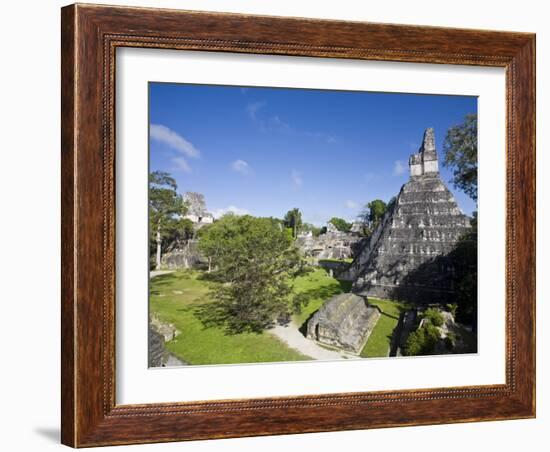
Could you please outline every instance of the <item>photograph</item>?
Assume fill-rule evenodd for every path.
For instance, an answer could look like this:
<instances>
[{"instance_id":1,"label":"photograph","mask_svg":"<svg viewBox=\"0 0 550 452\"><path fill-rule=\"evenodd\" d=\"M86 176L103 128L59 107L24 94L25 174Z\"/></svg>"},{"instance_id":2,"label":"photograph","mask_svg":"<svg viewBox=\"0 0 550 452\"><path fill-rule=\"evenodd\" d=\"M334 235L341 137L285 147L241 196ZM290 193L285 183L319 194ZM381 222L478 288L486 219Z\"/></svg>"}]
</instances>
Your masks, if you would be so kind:
<instances>
[{"instance_id":1,"label":"photograph","mask_svg":"<svg viewBox=\"0 0 550 452\"><path fill-rule=\"evenodd\" d=\"M405 357L477 353L477 174L477 97L469 96L238 86L224 86L149 82L149 206L149 323L148 366L160 367Z\"/></svg>"}]
</instances>

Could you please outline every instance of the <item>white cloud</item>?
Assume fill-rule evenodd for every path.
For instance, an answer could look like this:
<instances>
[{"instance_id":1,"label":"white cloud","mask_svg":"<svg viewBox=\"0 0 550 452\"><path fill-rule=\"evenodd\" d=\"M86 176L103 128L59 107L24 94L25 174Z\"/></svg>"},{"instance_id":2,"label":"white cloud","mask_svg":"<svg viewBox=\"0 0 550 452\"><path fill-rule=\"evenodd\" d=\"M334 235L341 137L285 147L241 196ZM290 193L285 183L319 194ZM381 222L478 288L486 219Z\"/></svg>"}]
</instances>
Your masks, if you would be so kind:
<instances>
[{"instance_id":1,"label":"white cloud","mask_svg":"<svg viewBox=\"0 0 550 452\"><path fill-rule=\"evenodd\" d=\"M293 183L295 187L301 187L303 184L303 179L301 173L295 170L292 170L291 174L291 178Z\"/></svg>"},{"instance_id":2,"label":"white cloud","mask_svg":"<svg viewBox=\"0 0 550 452\"><path fill-rule=\"evenodd\" d=\"M216 209L212 212L214 217L217 219L228 213L231 213L238 216L246 215L250 214L248 210L231 205L227 207L220 209Z\"/></svg>"},{"instance_id":3,"label":"white cloud","mask_svg":"<svg viewBox=\"0 0 550 452\"><path fill-rule=\"evenodd\" d=\"M191 173L191 168L185 159L186 158L180 157L175 157L171 160L176 166L177 169L187 173Z\"/></svg>"},{"instance_id":4,"label":"white cloud","mask_svg":"<svg viewBox=\"0 0 550 452\"><path fill-rule=\"evenodd\" d=\"M359 206L359 204L352 200L346 200L345 205L347 208L352 209L357 209Z\"/></svg>"},{"instance_id":5,"label":"white cloud","mask_svg":"<svg viewBox=\"0 0 550 452\"><path fill-rule=\"evenodd\" d=\"M322 140L329 144L333 144L337 142L336 137L323 132L302 130L295 127L287 122L278 115L272 115L265 111L266 102L251 102L246 107L246 112L251 119L256 123L260 131L265 132L279 133L289 135L302 136ZM259 113L261 109L263 109L263 113Z\"/></svg>"},{"instance_id":6,"label":"white cloud","mask_svg":"<svg viewBox=\"0 0 550 452\"><path fill-rule=\"evenodd\" d=\"M289 133L293 134L297 132L289 125L289 124L282 120L279 116L275 115L270 118L268 122L268 128L269 130L273 130L282 133Z\"/></svg>"},{"instance_id":7,"label":"white cloud","mask_svg":"<svg viewBox=\"0 0 550 452\"><path fill-rule=\"evenodd\" d=\"M238 159L233 162L232 161L231 167L233 171L238 172L244 175L246 175L250 174L251 170L250 166L246 161Z\"/></svg>"},{"instance_id":8,"label":"white cloud","mask_svg":"<svg viewBox=\"0 0 550 452\"><path fill-rule=\"evenodd\" d=\"M151 139L161 142L180 152L188 157L195 158L200 157L200 151L190 142L176 132L163 125L157 124L151 124L150 129L150 135Z\"/></svg>"},{"instance_id":9,"label":"white cloud","mask_svg":"<svg viewBox=\"0 0 550 452\"><path fill-rule=\"evenodd\" d=\"M406 171L406 166L404 162L400 160L398 160L394 162L393 174L397 176L400 175L404 174Z\"/></svg>"},{"instance_id":10,"label":"white cloud","mask_svg":"<svg viewBox=\"0 0 550 452\"><path fill-rule=\"evenodd\" d=\"M257 120L257 114L258 110L265 106L265 102L255 102L247 105L246 110L247 113L251 119L256 120Z\"/></svg>"}]
</instances>

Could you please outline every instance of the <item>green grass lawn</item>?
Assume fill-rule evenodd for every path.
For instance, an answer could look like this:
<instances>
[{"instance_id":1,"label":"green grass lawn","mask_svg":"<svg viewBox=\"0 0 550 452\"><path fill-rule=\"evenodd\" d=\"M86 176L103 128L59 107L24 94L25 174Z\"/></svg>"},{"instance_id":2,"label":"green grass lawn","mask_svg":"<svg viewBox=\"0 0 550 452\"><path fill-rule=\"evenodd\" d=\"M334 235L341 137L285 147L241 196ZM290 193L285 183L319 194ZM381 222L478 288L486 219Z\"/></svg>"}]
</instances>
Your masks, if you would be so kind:
<instances>
[{"instance_id":1,"label":"green grass lawn","mask_svg":"<svg viewBox=\"0 0 550 452\"><path fill-rule=\"evenodd\" d=\"M369 298L370 303L379 307L383 311L367 342L360 355L362 357L384 357L389 356L393 332L397 325L400 314L407 308L404 304L394 301Z\"/></svg>"},{"instance_id":2,"label":"green grass lawn","mask_svg":"<svg viewBox=\"0 0 550 452\"><path fill-rule=\"evenodd\" d=\"M351 282L339 281L329 276L325 270L320 268L316 268L307 275L297 278L294 282L294 292L299 293L306 293L309 299L309 303L303 308L301 313L293 316L294 322L301 327L304 323L314 312L318 310L323 303L328 299L333 296L340 293L349 292L351 288Z\"/></svg>"},{"instance_id":3,"label":"green grass lawn","mask_svg":"<svg viewBox=\"0 0 550 452\"><path fill-rule=\"evenodd\" d=\"M325 258L319 260L319 263L327 262L330 263L351 263L353 262L353 258L338 259L332 258Z\"/></svg>"},{"instance_id":4,"label":"green grass lawn","mask_svg":"<svg viewBox=\"0 0 550 452\"><path fill-rule=\"evenodd\" d=\"M196 306L209 301L208 295L210 282L200 279L200 272L183 271L158 276L151 279L150 292L150 307L151 313L159 318L162 322L171 323L181 332L173 341L166 343L166 349L190 364L222 364L308 360L309 358L290 348L269 333L256 334L252 333L245 333L227 336L221 328L211 327L205 328L194 313Z\"/></svg>"},{"instance_id":5,"label":"green grass lawn","mask_svg":"<svg viewBox=\"0 0 550 452\"><path fill-rule=\"evenodd\" d=\"M293 361L309 360L310 358L292 349L269 333L245 333L228 335L219 327L205 327L195 315L196 306L210 302L209 289L213 283L200 278L201 273L197 271L180 271L151 278L150 293L150 312L163 322L172 324L181 332L174 340L166 343L166 348L175 355L190 364L221 364ZM337 294L351 291L351 283L340 281L330 277L325 270L316 267L312 272L295 280L293 284L294 292L307 294L309 301L300 314L293 315L293 321L303 330L306 321L328 299ZM388 355L392 333L397 324L400 313L404 308L402 304L386 300L368 299L372 303L380 307L384 311L361 354L362 357L379 357Z\"/></svg>"}]
</instances>

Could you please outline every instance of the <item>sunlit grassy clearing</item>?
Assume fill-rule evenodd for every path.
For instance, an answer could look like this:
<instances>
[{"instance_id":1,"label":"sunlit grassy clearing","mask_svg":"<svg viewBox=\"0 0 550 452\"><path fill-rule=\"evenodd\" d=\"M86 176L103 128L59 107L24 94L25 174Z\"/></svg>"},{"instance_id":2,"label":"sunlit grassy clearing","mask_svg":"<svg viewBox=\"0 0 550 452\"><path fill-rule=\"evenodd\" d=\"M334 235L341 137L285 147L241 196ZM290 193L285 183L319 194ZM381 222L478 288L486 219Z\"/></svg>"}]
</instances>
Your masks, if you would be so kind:
<instances>
[{"instance_id":1,"label":"sunlit grassy clearing","mask_svg":"<svg viewBox=\"0 0 550 452\"><path fill-rule=\"evenodd\" d=\"M150 305L151 313L157 316L162 322L171 323L181 332L174 340L167 343L166 348L175 355L190 364L216 364L272 362L306 360L310 358L292 349L269 333L245 333L230 335L225 334L222 328L214 327L205 328L193 312L197 305L210 301L208 295L210 282L200 279L200 273L188 271L162 275L151 279L150 298Z\"/></svg>"},{"instance_id":2,"label":"sunlit grassy clearing","mask_svg":"<svg viewBox=\"0 0 550 452\"><path fill-rule=\"evenodd\" d=\"M370 303L377 306L382 310L382 314L379 319L360 355L362 357L382 357L389 356L392 338L394 331L397 326L400 314L405 310L405 305L398 302L387 300L381 300L373 298L369 298Z\"/></svg>"}]
</instances>

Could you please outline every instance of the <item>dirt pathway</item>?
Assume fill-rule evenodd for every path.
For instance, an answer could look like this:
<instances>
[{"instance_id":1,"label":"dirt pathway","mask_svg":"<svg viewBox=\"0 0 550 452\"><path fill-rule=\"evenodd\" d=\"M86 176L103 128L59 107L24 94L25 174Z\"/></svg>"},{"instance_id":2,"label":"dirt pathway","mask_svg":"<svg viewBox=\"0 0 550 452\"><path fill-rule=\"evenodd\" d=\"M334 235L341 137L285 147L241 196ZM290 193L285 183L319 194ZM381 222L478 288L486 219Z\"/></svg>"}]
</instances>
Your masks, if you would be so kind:
<instances>
[{"instance_id":1,"label":"dirt pathway","mask_svg":"<svg viewBox=\"0 0 550 452\"><path fill-rule=\"evenodd\" d=\"M297 325L292 322L284 326L278 325L267 331L274 335L284 342L290 347L305 355L317 360L338 360L348 358L356 358L358 357L342 352L334 351L326 349L320 346L313 341L305 338L299 331Z\"/></svg>"}]
</instances>

